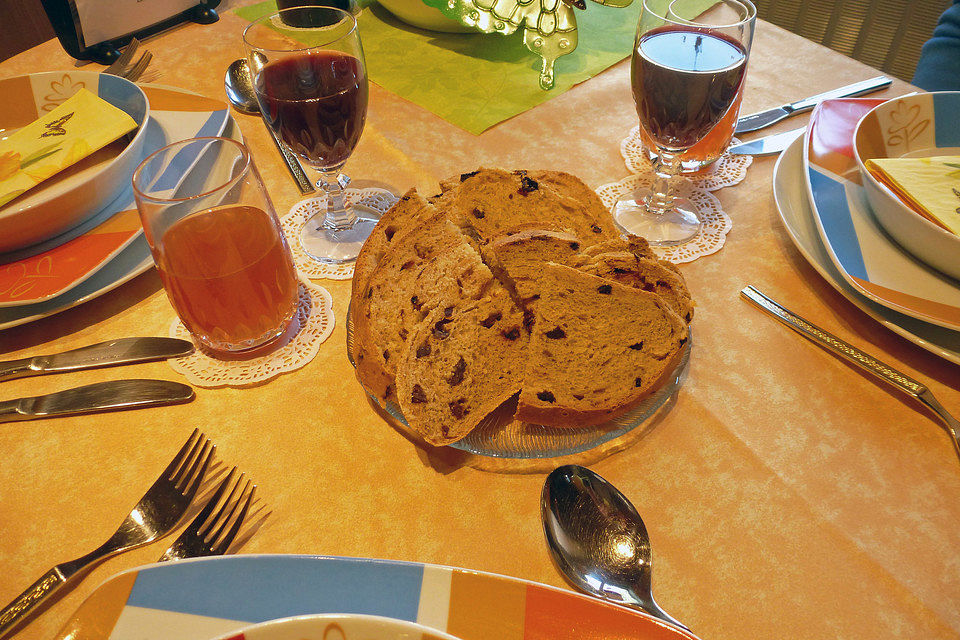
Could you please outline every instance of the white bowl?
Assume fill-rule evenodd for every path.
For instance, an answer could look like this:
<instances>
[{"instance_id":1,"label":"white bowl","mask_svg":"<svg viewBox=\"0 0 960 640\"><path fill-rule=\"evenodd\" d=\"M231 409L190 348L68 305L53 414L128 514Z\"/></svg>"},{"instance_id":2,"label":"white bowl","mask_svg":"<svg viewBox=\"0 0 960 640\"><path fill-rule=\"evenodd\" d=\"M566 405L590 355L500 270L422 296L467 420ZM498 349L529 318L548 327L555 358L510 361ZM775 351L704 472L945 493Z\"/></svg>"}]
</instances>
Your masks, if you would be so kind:
<instances>
[{"instance_id":1,"label":"white bowl","mask_svg":"<svg viewBox=\"0 0 960 640\"><path fill-rule=\"evenodd\" d=\"M379 0L381 5L403 22L422 29L433 31L452 33L466 33L470 32L479 33L475 30L447 17L437 9L427 5L421 0Z\"/></svg>"},{"instance_id":2,"label":"white bowl","mask_svg":"<svg viewBox=\"0 0 960 640\"><path fill-rule=\"evenodd\" d=\"M865 167L866 160L887 157L926 157L944 155L960 155L960 92L936 92L909 95L893 99L877 106L861 119L857 126L854 137L854 152L867 198L875 217L888 234L907 251L936 270L960 280L960 237L926 219L904 203L886 186L877 180Z\"/></svg>"},{"instance_id":3,"label":"white bowl","mask_svg":"<svg viewBox=\"0 0 960 640\"><path fill-rule=\"evenodd\" d=\"M6 136L36 119L83 88L128 113L138 125L137 129L66 170L47 180L0 208L0 254L27 247L52 238L76 226L95 214L129 187L132 172L141 159L149 109L149 103L143 91L132 82L118 77L90 71L56 71L0 79L0 136Z\"/></svg>"},{"instance_id":4,"label":"white bowl","mask_svg":"<svg viewBox=\"0 0 960 640\"><path fill-rule=\"evenodd\" d=\"M216 640L458 640L447 634L415 623L384 617L354 614L316 614L277 619L250 626L217 638Z\"/></svg>"}]
</instances>

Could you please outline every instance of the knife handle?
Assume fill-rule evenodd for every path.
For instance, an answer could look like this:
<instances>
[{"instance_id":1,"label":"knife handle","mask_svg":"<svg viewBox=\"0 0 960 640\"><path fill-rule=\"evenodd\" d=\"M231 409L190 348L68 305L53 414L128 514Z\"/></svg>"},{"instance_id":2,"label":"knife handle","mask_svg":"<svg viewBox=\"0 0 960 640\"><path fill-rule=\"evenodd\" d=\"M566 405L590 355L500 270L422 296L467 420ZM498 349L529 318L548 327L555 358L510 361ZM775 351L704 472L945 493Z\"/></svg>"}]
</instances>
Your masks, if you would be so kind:
<instances>
[{"instance_id":1,"label":"knife handle","mask_svg":"<svg viewBox=\"0 0 960 640\"><path fill-rule=\"evenodd\" d=\"M26 420L27 416L22 412L20 410L20 399L16 399L12 400L6 400L0 401L0 423L19 421Z\"/></svg>"},{"instance_id":2,"label":"knife handle","mask_svg":"<svg viewBox=\"0 0 960 640\"><path fill-rule=\"evenodd\" d=\"M797 113L810 110L823 100L863 95L889 86L892 82L891 78L884 76L879 76L803 99L782 107L790 113Z\"/></svg>"},{"instance_id":3,"label":"knife handle","mask_svg":"<svg viewBox=\"0 0 960 640\"><path fill-rule=\"evenodd\" d=\"M299 161L282 143L279 139L276 133L270 126L264 118L263 121L273 141L281 155L290 173L297 185L302 196L315 191L313 186L305 174Z\"/></svg>"},{"instance_id":4,"label":"knife handle","mask_svg":"<svg viewBox=\"0 0 960 640\"><path fill-rule=\"evenodd\" d=\"M8 380L42 374L42 364L35 362L35 358L25 358L22 359L0 362L0 382Z\"/></svg>"}]
</instances>

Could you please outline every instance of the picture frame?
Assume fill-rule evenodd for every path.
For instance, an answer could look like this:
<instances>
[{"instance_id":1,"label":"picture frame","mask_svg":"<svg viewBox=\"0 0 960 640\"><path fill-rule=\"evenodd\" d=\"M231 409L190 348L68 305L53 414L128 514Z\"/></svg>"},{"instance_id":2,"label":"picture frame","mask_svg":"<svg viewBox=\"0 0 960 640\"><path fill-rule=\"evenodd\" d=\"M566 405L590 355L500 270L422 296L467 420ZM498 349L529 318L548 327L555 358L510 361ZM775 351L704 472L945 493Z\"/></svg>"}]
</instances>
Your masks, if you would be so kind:
<instances>
[{"instance_id":1,"label":"picture frame","mask_svg":"<svg viewBox=\"0 0 960 640\"><path fill-rule=\"evenodd\" d=\"M111 64L120 54L120 49L134 38L142 39L181 23L190 21L202 24L210 24L220 19L215 9L220 4L220 0L152 0L131 0L123 4L128 5L118 9L113 0L40 0L61 45L67 53L78 60L89 60L103 64ZM123 11L123 21L116 20L116 13L106 16L101 12L91 12L91 6L99 1L112 12ZM137 25L128 32L120 34L112 33L105 39L89 34L108 33L111 26L124 30L123 24ZM97 25L89 24L95 21L101 23ZM111 17L116 24L111 25ZM89 39L96 40L88 44Z\"/></svg>"}]
</instances>

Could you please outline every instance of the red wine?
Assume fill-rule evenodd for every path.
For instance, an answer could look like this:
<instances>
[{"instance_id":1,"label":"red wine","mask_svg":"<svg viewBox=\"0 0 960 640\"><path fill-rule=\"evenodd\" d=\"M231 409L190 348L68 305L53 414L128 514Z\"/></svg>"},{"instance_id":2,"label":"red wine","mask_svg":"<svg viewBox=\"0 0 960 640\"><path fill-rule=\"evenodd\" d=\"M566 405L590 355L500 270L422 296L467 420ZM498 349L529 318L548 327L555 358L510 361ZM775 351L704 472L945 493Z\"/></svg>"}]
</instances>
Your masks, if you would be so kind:
<instances>
[{"instance_id":1,"label":"red wine","mask_svg":"<svg viewBox=\"0 0 960 640\"><path fill-rule=\"evenodd\" d=\"M357 57L334 51L324 51L292 56L268 63L258 75L256 88L265 118L289 148L312 164L325 168L335 168L345 163L359 140L364 124L368 98L368 88L363 65Z\"/></svg>"},{"instance_id":2,"label":"red wine","mask_svg":"<svg viewBox=\"0 0 960 640\"><path fill-rule=\"evenodd\" d=\"M682 150L698 142L721 120L736 98L743 79L747 55L741 44L716 31L687 27L667 26L651 30L641 36L632 56L631 83L641 124L654 140L668 149Z\"/></svg>"}]
</instances>

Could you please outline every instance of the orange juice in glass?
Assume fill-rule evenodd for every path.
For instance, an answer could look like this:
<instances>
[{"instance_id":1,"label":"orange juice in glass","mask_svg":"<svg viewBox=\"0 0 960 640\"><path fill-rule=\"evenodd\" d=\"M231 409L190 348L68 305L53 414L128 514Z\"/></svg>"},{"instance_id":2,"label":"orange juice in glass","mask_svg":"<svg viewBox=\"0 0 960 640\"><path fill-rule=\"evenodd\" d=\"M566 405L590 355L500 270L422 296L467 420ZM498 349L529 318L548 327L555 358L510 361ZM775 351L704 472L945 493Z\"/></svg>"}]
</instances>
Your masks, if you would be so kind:
<instances>
[{"instance_id":1,"label":"orange juice in glass","mask_svg":"<svg viewBox=\"0 0 960 640\"><path fill-rule=\"evenodd\" d=\"M291 254L272 206L247 149L239 142L225 138L197 138L168 145L151 155L135 171L133 179L135 197L147 239L168 298L185 326L204 350L215 356L234 356L255 350L261 352L280 339L290 327L297 310L298 286Z\"/></svg>"}]
</instances>

